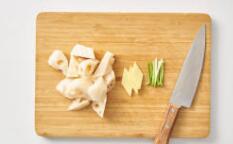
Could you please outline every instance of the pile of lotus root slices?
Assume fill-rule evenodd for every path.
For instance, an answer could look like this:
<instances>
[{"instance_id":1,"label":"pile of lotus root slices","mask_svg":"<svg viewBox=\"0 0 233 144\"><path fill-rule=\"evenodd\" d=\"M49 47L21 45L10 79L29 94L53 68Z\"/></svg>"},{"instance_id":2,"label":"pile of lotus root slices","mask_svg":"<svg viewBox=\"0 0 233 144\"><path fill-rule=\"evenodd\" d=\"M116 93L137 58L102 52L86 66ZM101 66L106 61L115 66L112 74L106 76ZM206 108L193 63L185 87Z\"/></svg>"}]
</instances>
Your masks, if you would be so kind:
<instances>
[{"instance_id":1,"label":"pile of lotus root slices","mask_svg":"<svg viewBox=\"0 0 233 144\"><path fill-rule=\"evenodd\" d=\"M48 61L49 65L55 69L60 71L64 74L65 78L58 83L55 89L64 96L72 101L70 105L68 106L68 110L79 110L84 108L91 104L94 111L103 119L106 104L107 100L107 93L114 87L115 83L115 74L112 67L115 60L113 53L106 51L101 61L97 60L93 49L79 44L76 44L71 51L69 62L67 58L62 51L58 50L54 50L50 56Z\"/></svg>"}]
</instances>

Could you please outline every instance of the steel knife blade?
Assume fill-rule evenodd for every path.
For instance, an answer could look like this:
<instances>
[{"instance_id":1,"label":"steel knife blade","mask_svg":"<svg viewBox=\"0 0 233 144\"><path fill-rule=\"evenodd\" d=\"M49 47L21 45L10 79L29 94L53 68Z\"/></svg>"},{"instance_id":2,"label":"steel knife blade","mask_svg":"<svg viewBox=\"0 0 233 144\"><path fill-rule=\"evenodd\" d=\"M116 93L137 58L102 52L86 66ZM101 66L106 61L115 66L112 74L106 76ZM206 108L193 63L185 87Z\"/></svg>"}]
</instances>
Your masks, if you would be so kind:
<instances>
[{"instance_id":1,"label":"steel knife blade","mask_svg":"<svg viewBox=\"0 0 233 144\"><path fill-rule=\"evenodd\" d=\"M187 55L182 68L180 74L178 78L172 95L170 99L170 103L175 105L179 107L181 106L186 107L190 107L192 103L199 81L202 69L204 59L205 49L205 25L202 25L199 30L197 34Z\"/></svg>"}]
</instances>

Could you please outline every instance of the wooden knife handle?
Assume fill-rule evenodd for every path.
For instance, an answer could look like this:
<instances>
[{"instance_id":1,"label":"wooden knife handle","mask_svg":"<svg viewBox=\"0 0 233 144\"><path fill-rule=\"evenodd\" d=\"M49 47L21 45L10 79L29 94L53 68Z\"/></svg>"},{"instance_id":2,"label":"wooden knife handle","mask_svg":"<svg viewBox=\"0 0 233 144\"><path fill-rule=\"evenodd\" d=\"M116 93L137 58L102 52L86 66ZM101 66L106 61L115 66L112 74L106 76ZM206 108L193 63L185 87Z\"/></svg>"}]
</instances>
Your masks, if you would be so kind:
<instances>
[{"instance_id":1,"label":"wooden knife handle","mask_svg":"<svg viewBox=\"0 0 233 144\"><path fill-rule=\"evenodd\" d=\"M158 135L155 139L154 144L168 144L170 135L171 135L172 130L177 116L179 111L179 107L176 106L172 104L169 104L169 107L167 111L165 116L165 120L163 122L162 126Z\"/></svg>"}]
</instances>

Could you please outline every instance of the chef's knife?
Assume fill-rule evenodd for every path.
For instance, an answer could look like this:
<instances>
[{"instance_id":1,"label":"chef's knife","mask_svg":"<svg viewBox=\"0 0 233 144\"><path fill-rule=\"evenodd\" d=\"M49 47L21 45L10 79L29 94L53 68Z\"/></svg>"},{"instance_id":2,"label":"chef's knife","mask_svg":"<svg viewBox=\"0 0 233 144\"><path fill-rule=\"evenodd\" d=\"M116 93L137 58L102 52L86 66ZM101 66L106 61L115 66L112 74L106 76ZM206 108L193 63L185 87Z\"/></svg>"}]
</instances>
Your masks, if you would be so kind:
<instances>
[{"instance_id":1,"label":"chef's knife","mask_svg":"<svg viewBox=\"0 0 233 144\"><path fill-rule=\"evenodd\" d=\"M205 25L202 25L199 30L197 34L187 55L182 68L171 97L169 107L167 111L159 134L156 138L154 142L156 144L166 144L169 142L169 138L178 113L180 108L182 107L186 107L187 108L191 106L199 81L199 80L201 73L204 59L205 47Z\"/></svg>"}]
</instances>

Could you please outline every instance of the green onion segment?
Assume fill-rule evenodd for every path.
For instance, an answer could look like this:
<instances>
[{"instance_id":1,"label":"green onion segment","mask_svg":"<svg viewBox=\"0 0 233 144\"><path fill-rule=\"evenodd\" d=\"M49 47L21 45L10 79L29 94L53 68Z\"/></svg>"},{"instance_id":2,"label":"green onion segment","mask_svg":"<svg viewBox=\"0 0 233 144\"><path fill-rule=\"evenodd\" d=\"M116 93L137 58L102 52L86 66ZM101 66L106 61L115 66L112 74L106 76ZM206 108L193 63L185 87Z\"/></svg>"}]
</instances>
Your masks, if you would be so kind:
<instances>
[{"instance_id":1,"label":"green onion segment","mask_svg":"<svg viewBox=\"0 0 233 144\"><path fill-rule=\"evenodd\" d=\"M148 63L148 80L149 80L148 84L151 86L155 87L159 87L164 85L164 63L163 59L158 60L157 58L153 61Z\"/></svg>"}]
</instances>

